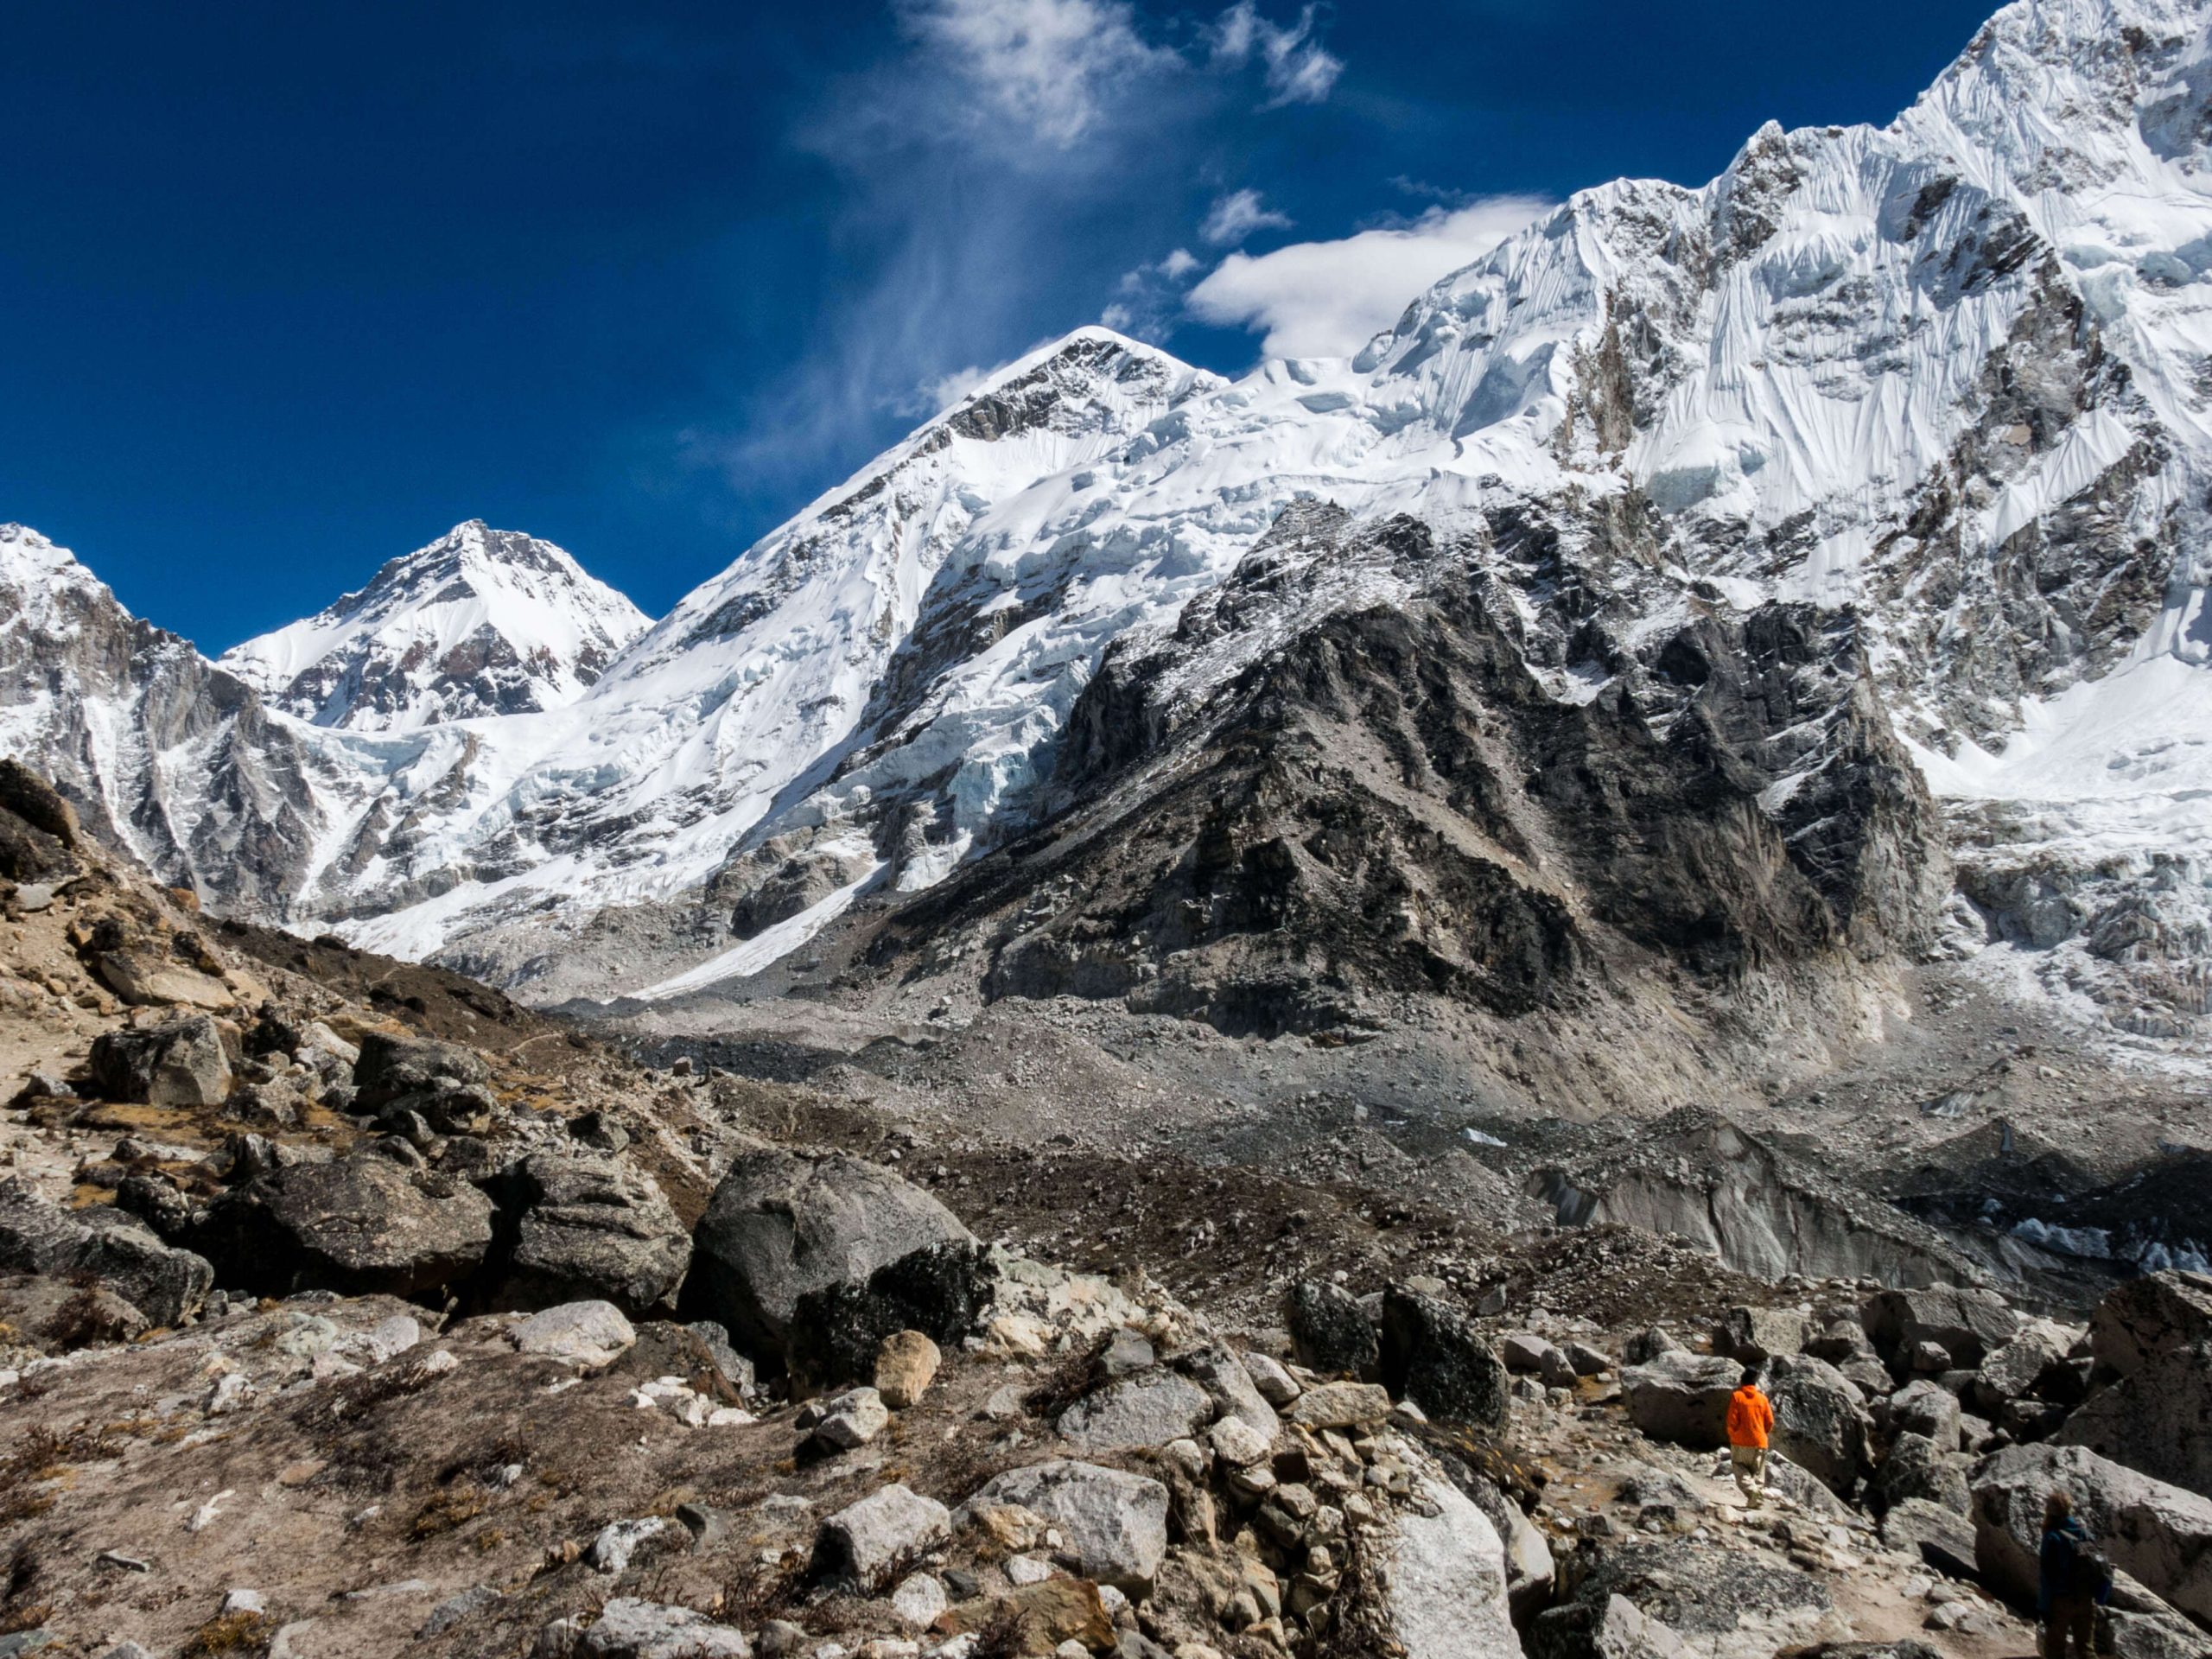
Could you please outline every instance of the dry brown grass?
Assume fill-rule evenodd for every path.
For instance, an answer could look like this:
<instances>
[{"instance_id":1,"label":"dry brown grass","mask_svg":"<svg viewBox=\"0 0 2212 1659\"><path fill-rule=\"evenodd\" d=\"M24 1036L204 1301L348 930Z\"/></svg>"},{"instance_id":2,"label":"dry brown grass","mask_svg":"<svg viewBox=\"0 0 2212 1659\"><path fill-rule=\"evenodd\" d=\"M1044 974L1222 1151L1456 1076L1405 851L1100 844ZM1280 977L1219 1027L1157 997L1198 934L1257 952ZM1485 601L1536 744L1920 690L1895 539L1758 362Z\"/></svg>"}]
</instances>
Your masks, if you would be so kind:
<instances>
[{"instance_id":1,"label":"dry brown grass","mask_svg":"<svg viewBox=\"0 0 2212 1659\"><path fill-rule=\"evenodd\" d=\"M278 1627L275 1620L264 1612L240 1611L219 1616L194 1632L181 1650L181 1659L212 1659L215 1656L240 1656L265 1655Z\"/></svg>"},{"instance_id":2,"label":"dry brown grass","mask_svg":"<svg viewBox=\"0 0 2212 1659\"><path fill-rule=\"evenodd\" d=\"M460 1485L433 1494L416 1512L410 1526L410 1537L418 1541L447 1533L484 1514L488 1503L483 1493L472 1485Z\"/></svg>"}]
</instances>

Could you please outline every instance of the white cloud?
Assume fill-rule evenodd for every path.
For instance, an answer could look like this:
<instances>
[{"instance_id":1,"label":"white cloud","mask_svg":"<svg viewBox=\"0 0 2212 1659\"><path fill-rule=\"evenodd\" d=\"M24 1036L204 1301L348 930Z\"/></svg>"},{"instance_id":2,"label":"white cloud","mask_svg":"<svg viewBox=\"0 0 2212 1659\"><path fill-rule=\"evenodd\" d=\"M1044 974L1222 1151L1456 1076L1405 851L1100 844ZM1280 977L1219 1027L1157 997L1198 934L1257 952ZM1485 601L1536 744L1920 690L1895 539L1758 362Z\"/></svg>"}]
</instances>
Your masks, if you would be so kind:
<instances>
[{"instance_id":1,"label":"white cloud","mask_svg":"<svg viewBox=\"0 0 2212 1659\"><path fill-rule=\"evenodd\" d=\"M900 16L912 34L944 55L1005 115L1027 126L1039 139L1063 147L1072 143L1096 124L1113 92L1134 79L1180 62L1175 53L1145 41L1126 0L900 0Z\"/></svg>"},{"instance_id":2,"label":"white cloud","mask_svg":"<svg viewBox=\"0 0 2212 1659\"><path fill-rule=\"evenodd\" d=\"M1179 247L1169 253L1159 264L1158 269L1162 276L1172 281L1179 281L1199 268L1200 261L1187 250Z\"/></svg>"},{"instance_id":3,"label":"white cloud","mask_svg":"<svg viewBox=\"0 0 2212 1659\"><path fill-rule=\"evenodd\" d=\"M1259 191L1244 188L1216 200L1201 226L1201 234L1206 241L1218 246L1236 245L1262 228L1289 228L1294 221L1287 215L1267 207Z\"/></svg>"},{"instance_id":4,"label":"white cloud","mask_svg":"<svg viewBox=\"0 0 2212 1659\"><path fill-rule=\"evenodd\" d=\"M1256 257L1233 252L1185 296L1187 312L1205 322L1264 332L1263 351L1271 357L1338 357L1354 354L1370 337L1392 324L1409 302L1436 280L1475 261L1549 208L1549 201L1531 195L1485 198L1458 210L1433 209L1408 227L1366 231L1338 241L1297 244Z\"/></svg>"},{"instance_id":5,"label":"white cloud","mask_svg":"<svg viewBox=\"0 0 2212 1659\"><path fill-rule=\"evenodd\" d=\"M1219 65L1239 67L1256 54L1263 64L1266 86L1272 95L1268 109L1294 103L1319 103L1325 99L1345 66L1320 46L1315 30L1315 6L1306 5L1294 25L1276 25L1259 15L1254 0L1239 0L1220 16L1209 32L1214 62Z\"/></svg>"},{"instance_id":6,"label":"white cloud","mask_svg":"<svg viewBox=\"0 0 2212 1659\"><path fill-rule=\"evenodd\" d=\"M996 372L971 365L916 385L911 397L894 405L899 413L926 418L949 409L961 402Z\"/></svg>"}]
</instances>

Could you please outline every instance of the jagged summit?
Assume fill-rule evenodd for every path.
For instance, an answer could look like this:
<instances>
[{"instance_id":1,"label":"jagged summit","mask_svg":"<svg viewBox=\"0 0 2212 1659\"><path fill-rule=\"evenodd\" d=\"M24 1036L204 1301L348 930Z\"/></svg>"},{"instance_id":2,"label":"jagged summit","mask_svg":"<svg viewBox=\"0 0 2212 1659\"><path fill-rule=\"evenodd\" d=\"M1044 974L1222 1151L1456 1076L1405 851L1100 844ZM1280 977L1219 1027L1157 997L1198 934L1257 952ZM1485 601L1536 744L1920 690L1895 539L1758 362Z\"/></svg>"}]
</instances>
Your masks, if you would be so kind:
<instances>
[{"instance_id":1,"label":"jagged summit","mask_svg":"<svg viewBox=\"0 0 2212 1659\"><path fill-rule=\"evenodd\" d=\"M626 598L588 575L569 553L550 543L471 519L423 549L385 563L365 588L346 595L318 615L234 647L220 661L283 709L316 724L366 730L404 730L471 716L524 712L564 705L594 683L621 648L644 630L648 620Z\"/></svg>"}]
</instances>

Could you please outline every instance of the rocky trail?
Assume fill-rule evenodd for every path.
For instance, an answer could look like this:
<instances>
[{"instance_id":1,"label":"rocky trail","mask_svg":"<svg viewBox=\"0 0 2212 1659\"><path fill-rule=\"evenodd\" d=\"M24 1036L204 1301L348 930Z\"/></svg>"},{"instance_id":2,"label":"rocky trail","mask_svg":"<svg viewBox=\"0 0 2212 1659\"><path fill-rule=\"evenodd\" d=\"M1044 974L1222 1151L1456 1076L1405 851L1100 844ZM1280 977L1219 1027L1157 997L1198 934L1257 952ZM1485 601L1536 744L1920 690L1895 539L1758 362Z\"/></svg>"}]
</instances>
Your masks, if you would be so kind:
<instances>
[{"instance_id":1,"label":"rocky trail","mask_svg":"<svg viewBox=\"0 0 2212 1659\"><path fill-rule=\"evenodd\" d=\"M455 976L206 918L84 839L61 799L14 766L0 767L0 1055L16 1079L0 1130L0 1654L790 1656L796 1659L1554 1656L2025 1655L2024 1570L2043 1491L2066 1483L2126 1576L2107 1623L2124 1655L2212 1652L2212 1279L2172 1271L2106 1285L2033 1284L1967 1260L1935 1229L1716 1115L1676 1115L1626 1148L1590 1124L1531 1128L1513 1156L1456 1133L1449 1159L1410 1120L1313 1097L1298 1160L1265 1161L1198 1124L1157 1147L1013 1135L823 1078L778 1083L567 1027ZM1862 1255L1855 1271L1742 1260L1745 1236L1701 1237L1653 1212L1662 1166L1726 1185L1730 1148L1757 1166L1741 1190L1793 1191ZM1761 1364L1780 1414L1769 1498L1748 1510L1719 1451L1720 1411L1745 1363Z\"/></svg>"}]
</instances>

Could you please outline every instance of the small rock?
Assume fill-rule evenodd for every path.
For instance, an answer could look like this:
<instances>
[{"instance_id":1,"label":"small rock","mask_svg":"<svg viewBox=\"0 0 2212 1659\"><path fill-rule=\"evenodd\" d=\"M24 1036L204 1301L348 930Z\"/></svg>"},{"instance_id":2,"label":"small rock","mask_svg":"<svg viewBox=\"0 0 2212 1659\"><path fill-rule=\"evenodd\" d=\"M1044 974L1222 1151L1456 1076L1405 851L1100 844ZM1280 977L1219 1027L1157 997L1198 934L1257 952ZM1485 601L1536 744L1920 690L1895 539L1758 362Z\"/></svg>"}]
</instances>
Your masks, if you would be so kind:
<instances>
[{"instance_id":1,"label":"small rock","mask_svg":"<svg viewBox=\"0 0 2212 1659\"><path fill-rule=\"evenodd\" d=\"M908 1629L918 1630L928 1630L950 1605L944 1583L929 1573L915 1573L900 1582L891 1596L893 1612Z\"/></svg>"},{"instance_id":2,"label":"small rock","mask_svg":"<svg viewBox=\"0 0 2212 1659\"><path fill-rule=\"evenodd\" d=\"M890 1414L877 1389L870 1387L851 1389L824 1402L823 1417L813 1431L816 1440L836 1450L850 1450L870 1442L890 1421Z\"/></svg>"},{"instance_id":3,"label":"small rock","mask_svg":"<svg viewBox=\"0 0 2212 1659\"><path fill-rule=\"evenodd\" d=\"M1392 1408L1389 1395L1379 1384L1340 1382L1323 1384L1305 1391L1284 1413L1287 1421L1295 1425L1318 1429L1360 1427L1386 1421Z\"/></svg>"},{"instance_id":4,"label":"small rock","mask_svg":"<svg viewBox=\"0 0 2212 1659\"><path fill-rule=\"evenodd\" d=\"M1052 1576L1052 1569L1049 1565L1033 1557L1016 1555L1007 1559L1002 1568L1009 1582L1018 1586L1042 1582Z\"/></svg>"},{"instance_id":5,"label":"small rock","mask_svg":"<svg viewBox=\"0 0 2212 1659\"><path fill-rule=\"evenodd\" d=\"M266 1611L265 1598L261 1591L250 1588L233 1588L227 1592L219 1610L225 1615L245 1613L260 1614Z\"/></svg>"},{"instance_id":6,"label":"small rock","mask_svg":"<svg viewBox=\"0 0 2212 1659\"><path fill-rule=\"evenodd\" d=\"M1242 1356L1243 1363L1255 1389L1269 1404L1279 1408L1286 1407L1297 1398L1301 1391L1300 1387L1278 1361L1265 1354L1249 1352Z\"/></svg>"},{"instance_id":7,"label":"small rock","mask_svg":"<svg viewBox=\"0 0 2212 1659\"><path fill-rule=\"evenodd\" d=\"M937 1376L943 1358L938 1344L921 1332L906 1330L886 1338L876 1351L874 1384L884 1404L894 1409L907 1409L918 1402Z\"/></svg>"},{"instance_id":8,"label":"small rock","mask_svg":"<svg viewBox=\"0 0 2212 1659\"><path fill-rule=\"evenodd\" d=\"M1097 1360L1099 1376L1109 1380L1153 1369L1158 1363L1157 1353L1150 1341L1135 1329L1125 1326L1115 1331Z\"/></svg>"},{"instance_id":9,"label":"small rock","mask_svg":"<svg viewBox=\"0 0 2212 1659\"><path fill-rule=\"evenodd\" d=\"M1213 1425L1208 1437L1216 1452L1231 1467L1241 1468L1256 1465L1268 1457L1273 1442L1240 1418L1226 1417Z\"/></svg>"},{"instance_id":10,"label":"small rock","mask_svg":"<svg viewBox=\"0 0 2212 1659\"><path fill-rule=\"evenodd\" d=\"M613 1522L602 1529L585 1554L587 1563L600 1572L618 1574L625 1570L639 1548L670 1531L672 1523L660 1516L650 1516Z\"/></svg>"},{"instance_id":11,"label":"small rock","mask_svg":"<svg viewBox=\"0 0 2212 1659\"><path fill-rule=\"evenodd\" d=\"M559 1305L536 1313L512 1327L507 1336L519 1351L561 1359L591 1370L610 1364L636 1342L636 1332L629 1319L612 1304L603 1300L586 1300Z\"/></svg>"},{"instance_id":12,"label":"small rock","mask_svg":"<svg viewBox=\"0 0 2212 1659\"><path fill-rule=\"evenodd\" d=\"M823 1523L815 1548L817 1562L830 1574L847 1576L863 1584L873 1582L892 1561L944 1542L951 1534L951 1516L944 1505L915 1493L902 1484L893 1484L876 1491L830 1516Z\"/></svg>"}]
</instances>

